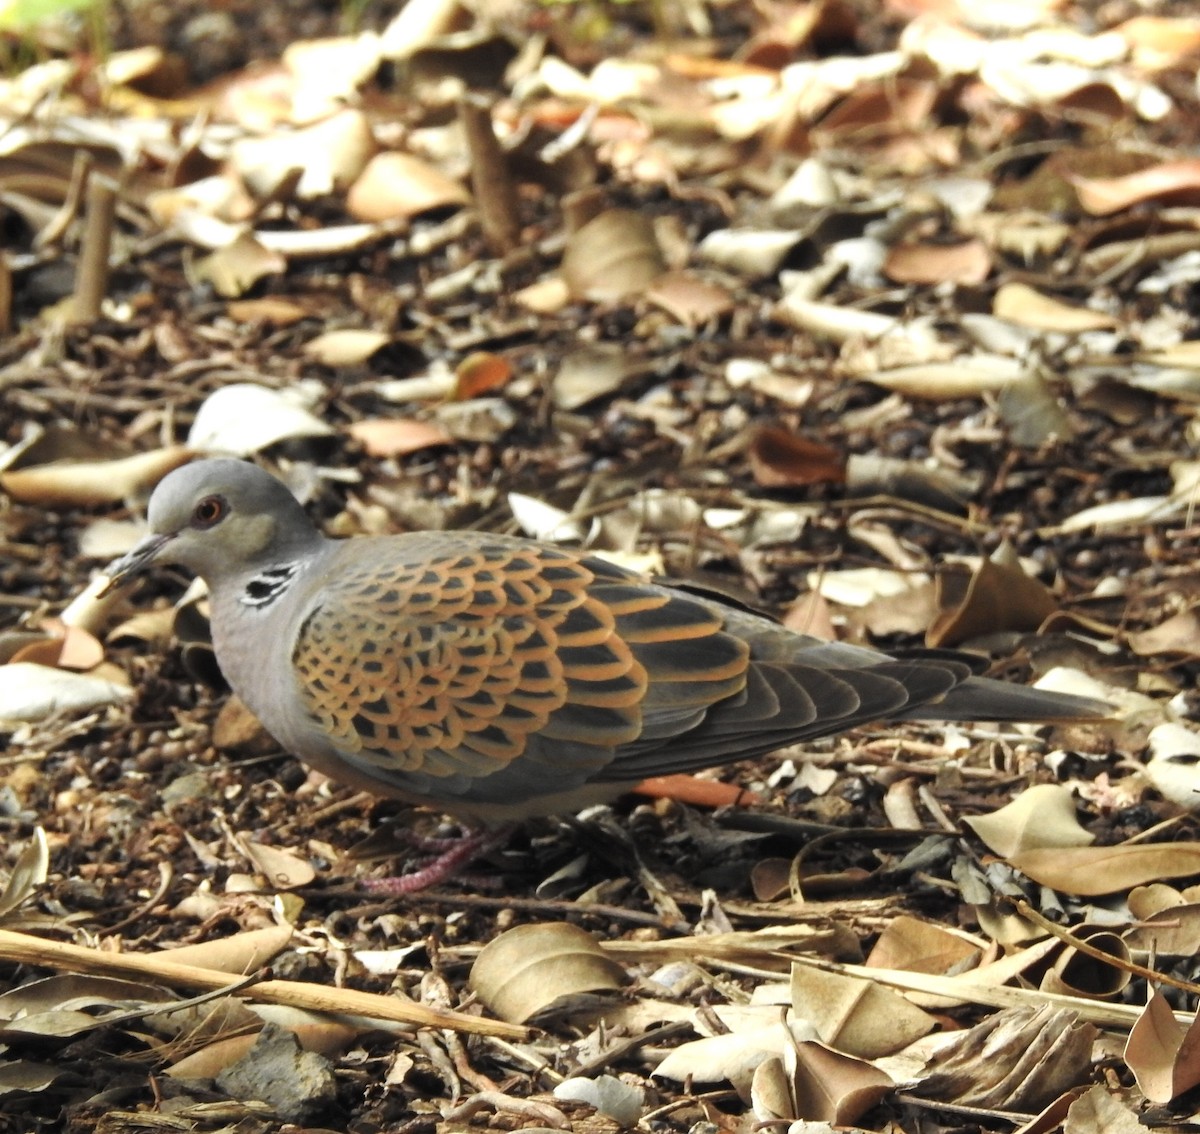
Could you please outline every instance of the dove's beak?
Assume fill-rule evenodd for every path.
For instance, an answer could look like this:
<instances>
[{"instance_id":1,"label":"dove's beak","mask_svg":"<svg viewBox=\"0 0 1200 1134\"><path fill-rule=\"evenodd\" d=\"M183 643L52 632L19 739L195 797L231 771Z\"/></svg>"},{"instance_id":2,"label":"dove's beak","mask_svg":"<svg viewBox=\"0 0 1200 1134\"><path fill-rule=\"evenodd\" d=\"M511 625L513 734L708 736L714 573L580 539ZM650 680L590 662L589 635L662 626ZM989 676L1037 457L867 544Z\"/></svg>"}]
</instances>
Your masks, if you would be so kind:
<instances>
[{"instance_id":1,"label":"dove's beak","mask_svg":"<svg viewBox=\"0 0 1200 1134\"><path fill-rule=\"evenodd\" d=\"M171 535L158 533L145 536L124 556L107 565L103 573L107 580L97 597L102 597L115 590L126 586L131 579L155 563L159 558L161 553L171 540Z\"/></svg>"}]
</instances>

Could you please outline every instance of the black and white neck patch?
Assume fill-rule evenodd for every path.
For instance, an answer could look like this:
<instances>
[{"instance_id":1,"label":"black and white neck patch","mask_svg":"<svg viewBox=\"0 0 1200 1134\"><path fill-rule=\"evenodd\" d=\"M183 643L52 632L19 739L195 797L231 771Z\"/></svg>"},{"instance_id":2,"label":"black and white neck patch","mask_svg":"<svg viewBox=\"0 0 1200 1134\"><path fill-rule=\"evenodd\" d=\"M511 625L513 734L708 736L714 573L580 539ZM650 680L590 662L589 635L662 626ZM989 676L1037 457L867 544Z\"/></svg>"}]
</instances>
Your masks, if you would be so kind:
<instances>
[{"instance_id":1,"label":"black and white neck patch","mask_svg":"<svg viewBox=\"0 0 1200 1134\"><path fill-rule=\"evenodd\" d=\"M268 569L253 577L247 584L239 600L243 606L260 609L270 606L286 593L292 581L299 572L300 564L290 563Z\"/></svg>"}]
</instances>

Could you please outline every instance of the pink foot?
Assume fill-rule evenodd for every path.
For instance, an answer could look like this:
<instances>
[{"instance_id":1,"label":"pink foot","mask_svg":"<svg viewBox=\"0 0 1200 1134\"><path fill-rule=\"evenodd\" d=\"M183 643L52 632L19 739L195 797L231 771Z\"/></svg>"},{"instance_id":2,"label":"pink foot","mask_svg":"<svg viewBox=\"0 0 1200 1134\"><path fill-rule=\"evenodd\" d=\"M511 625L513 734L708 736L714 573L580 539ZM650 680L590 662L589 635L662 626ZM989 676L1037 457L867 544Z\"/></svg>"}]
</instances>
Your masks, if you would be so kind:
<instances>
[{"instance_id":1,"label":"pink foot","mask_svg":"<svg viewBox=\"0 0 1200 1134\"><path fill-rule=\"evenodd\" d=\"M441 852L424 866L401 875L385 878L364 880L359 884L369 893L382 896L399 896L420 891L459 876L464 867L481 855L505 842L511 832L511 827L497 829L479 830L455 839L412 839L414 843L427 849L437 849Z\"/></svg>"}]
</instances>

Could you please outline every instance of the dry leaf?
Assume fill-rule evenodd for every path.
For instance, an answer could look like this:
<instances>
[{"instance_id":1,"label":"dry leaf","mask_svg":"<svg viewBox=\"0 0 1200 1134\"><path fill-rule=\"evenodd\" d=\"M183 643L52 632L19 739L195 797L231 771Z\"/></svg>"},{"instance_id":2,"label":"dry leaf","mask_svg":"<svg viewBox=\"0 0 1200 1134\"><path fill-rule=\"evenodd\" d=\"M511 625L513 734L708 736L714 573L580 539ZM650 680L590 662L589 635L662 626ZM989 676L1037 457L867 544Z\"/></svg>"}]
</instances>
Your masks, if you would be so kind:
<instances>
[{"instance_id":1,"label":"dry leaf","mask_svg":"<svg viewBox=\"0 0 1200 1134\"><path fill-rule=\"evenodd\" d=\"M389 152L375 155L346 195L346 209L351 216L363 221L382 221L411 218L434 209L466 207L471 201L470 194L463 185L417 157L408 154Z\"/></svg>"},{"instance_id":2,"label":"dry leaf","mask_svg":"<svg viewBox=\"0 0 1200 1134\"><path fill-rule=\"evenodd\" d=\"M239 844L258 872L266 877L269 887L280 889L292 889L310 884L317 874L309 861L284 849L241 839Z\"/></svg>"},{"instance_id":3,"label":"dry leaf","mask_svg":"<svg viewBox=\"0 0 1200 1134\"><path fill-rule=\"evenodd\" d=\"M59 713L75 713L116 704L132 699L134 691L127 685L96 673L81 674L29 662L23 662L0 666L0 722L38 721Z\"/></svg>"},{"instance_id":4,"label":"dry leaf","mask_svg":"<svg viewBox=\"0 0 1200 1134\"><path fill-rule=\"evenodd\" d=\"M734 308L734 298L726 288L703 279L690 270L662 273L645 291L646 300L661 308L676 321L687 327L699 327L728 315Z\"/></svg>"},{"instance_id":5,"label":"dry leaf","mask_svg":"<svg viewBox=\"0 0 1200 1134\"><path fill-rule=\"evenodd\" d=\"M1101 312L1065 303L1055 298L1041 293L1023 283L1007 282L998 289L993 300L993 312L995 316L1033 329L1066 333L1079 333L1084 331L1113 328L1119 324L1116 319Z\"/></svg>"},{"instance_id":6,"label":"dry leaf","mask_svg":"<svg viewBox=\"0 0 1200 1134\"><path fill-rule=\"evenodd\" d=\"M823 971L805 966L792 966L790 997L793 1011L815 1027L821 1040L841 1052L870 1059L893 1053L933 1030L936 1025L935 1019L910 1002L901 994L872 981Z\"/></svg>"},{"instance_id":7,"label":"dry leaf","mask_svg":"<svg viewBox=\"0 0 1200 1134\"><path fill-rule=\"evenodd\" d=\"M894 1089L895 1084L889 1076L869 1063L838 1052L816 1042L810 1041L799 1044L795 1050L796 1068L794 1075L795 1111L799 1118L841 1126L853 1126L860 1118L877 1105Z\"/></svg>"},{"instance_id":8,"label":"dry leaf","mask_svg":"<svg viewBox=\"0 0 1200 1134\"><path fill-rule=\"evenodd\" d=\"M367 454L374 457L396 457L430 448L454 444L454 439L440 424L408 418L361 419L347 426L347 432L362 445Z\"/></svg>"},{"instance_id":9,"label":"dry leaf","mask_svg":"<svg viewBox=\"0 0 1200 1134\"><path fill-rule=\"evenodd\" d=\"M455 369L456 382L455 397L459 400L469 400L502 388L509 382L513 373L512 367L508 360L490 352L479 351L469 355L461 361Z\"/></svg>"},{"instance_id":10,"label":"dry leaf","mask_svg":"<svg viewBox=\"0 0 1200 1134\"><path fill-rule=\"evenodd\" d=\"M845 456L839 449L791 433L778 427L769 426L761 428L754 433L747 452L749 463L756 483L764 487L794 487L817 483L842 483L845 479Z\"/></svg>"},{"instance_id":11,"label":"dry leaf","mask_svg":"<svg viewBox=\"0 0 1200 1134\"><path fill-rule=\"evenodd\" d=\"M604 954L593 937L583 930L568 923L524 925L505 932L485 945L472 966L468 982L482 1002L503 1020L521 1024L553 1006L557 1002L586 993L618 991L625 979L623 968Z\"/></svg>"},{"instance_id":12,"label":"dry leaf","mask_svg":"<svg viewBox=\"0 0 1200 1134\"><path fill-rule=\"evenodd\" d=\"M561 272L573 297L598 302L616 302L643 291L666 270L667 265L658 241L652 218L642 213L624 209L611 209L597 215L570 235L562 260Z\"/></svg>"},{"instance_id":13,"label":"dry leaf","mask_svg":"<svg viewBox=\"0 0 1200 1134\"><path fill-rule=\"evenodd\" d=\"M193 451L229 454L247 457L281 441L297 438L330 436L333 432L332 428L309 411L302 402L307 400L306 392L296 384L285 392L247 383L235 383L219 387L200 406L189 432L188 443Z\"/></svg>"},{"instance_id":14,"label":"dry leaf","mask_svg":"<svg viewBox=\"0 0 1200 1134\"><path fill-rule=\"evenodd\" d=\"M1200 200L1200 159L1184 159L1153 166L1125 176L1108 178L1089 178L1073 175L1068 178L1076 190L1081 206L1092 215L1105 216L1146 201L1169 199L1173 202L1193 204Z\"/></svg>"},{"instance_id":15,"label":"dry leaf","mask_svg":"<svg viewBox=\"0 0 1200 1134\"><path fill-rule=\"evenodd\" d=\"M893 280L903 283L933 284L948 282L970 285L980 285L990 274L992 263L990 252L982 241L976 239L954 244L900 244L889 249L884 264L884 271Z\"/></svg>"},{"instance_id":16,"label":"dry leaf","mask_svg":"<svg viewBox=\"0 0 1200 1134\"><path fill-rule=\"evenodd\" d=\"M928 973L947 974L973 968L981 956L981 946L967 937L965 933L952 931L943 926L908 915L901 914L889 921L880 934L865 962L866 967L878 967Z\"/></svg>"},{"instance_id":17,"label":"dry leaf","mask_svg":"<svg viewBox=\"0 0 1200 1134\"><path fill-rule=\"evenodd\" d=\"M1058 608L1058 603L1042 583L1024 573L1010 544L1004 543L973 572L958 564L949 565L936 577L939 614L927 631L926 644L932 647L950 647L983 635L1005 630L1034 631Z\"/></svg>"},{"instance_id":18,"label":"dry leaf","mask_svg":"<svg viewBox=\"0 0 1200 1134\"><path fill-rule=\"evenodd\" d=\"M1150 656L1163 654L1180 655L1187 658L1200 656L1200 604L1174 614L1158 625L1147 630L1130 632L1127 636L1128 645L1137 655Z\"/></svg>"},{"instance_id":19,"label":"dry leaf","mask_svg":"<svg viewBox=\"0 0 1200 1134\"><path fill-rule=\"evenodd\" d=\"M210 282L218 295L227 298L240 296L268 275L281 275L287 270L287 261L284 255L267 247L250 232L241 232L230 243L218 248L210 255L196 262L193 271L197 279Z\"/></svg>"},{"instance_id":20,"label":"dry leaf","mask_svg":"<svg viewBox=\"0 0 1200 1134\"><path fill-rule=\"evenodd\" d=\"M1081 826L1076 816L1074 797L1070 789L1060 784L1036 784L1022 792L1007 805L986 815L967 817L963 820L992 851L1002 857L1010 858L1022 852L1041 848L1089 846L1096 838Z\"/></svg>"},{"instance_id":21,"label":"dry leaf","mask_svg":"<svg viewBox=\"0 0 1200 1134\"><path fill-rule=\"evenodd\" d=\"M1090 897L1118 892L1163 879L1186 877L1200 874L1200 842L1177 842L1169 844L1128 845L1100 847L1075 847L1027 850L1010 857L1011 864L1036 882L1075 896Z\"/></svg>"},{"instance_id":22,"label":"dry leaf","mask_svg":"<svg viewBox=\"0 0 1200 1134\"><path fill-rule=\"evenodd\" d=\"M149 488L169 472L190 460L194 454L188 447L173 446L127 457L98 461L61 461L57 463L10 469L0 474L0 486L13 500L54 508L119 503Z\"/></svg>"},{"instance_id":23,"label":"dry leaf","mask_svg":"<svg viewBox=\"0 0 1200 1134\"><path fill-rule=\"evenodd\" d=\"M304 354L323 365L334 367L359 365L367 361L390 342L390 336L382 332L360 329L346 329L326 332L307 342L302 349Z\"/></svg>"},{"instance_id":24,"label":"dry leaf","mask_svg":"<svg viewBox=\"0 0 1200 1134\"><path fill-rule=\"evenodd\" d=\"M1155 988L1148 1003L1131 1030L1123 1055L1143 1094L1152 1102L1166 1103L1200 1083L1200 1014L1186 1030L1179 1024L1169 1003L1159 990Z\"/></svg>"}]
</instances>

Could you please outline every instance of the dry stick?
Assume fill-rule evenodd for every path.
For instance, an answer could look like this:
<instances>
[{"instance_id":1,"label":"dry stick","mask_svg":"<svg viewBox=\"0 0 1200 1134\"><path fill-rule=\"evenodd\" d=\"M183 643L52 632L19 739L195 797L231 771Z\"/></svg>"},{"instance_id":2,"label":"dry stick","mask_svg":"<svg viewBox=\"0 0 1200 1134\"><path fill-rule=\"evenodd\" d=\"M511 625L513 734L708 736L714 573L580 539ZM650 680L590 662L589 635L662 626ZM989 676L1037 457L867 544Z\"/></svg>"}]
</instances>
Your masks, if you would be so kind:
<instances>
[{"instance_id":1,"label":"dry stick","mask_svg":"<svg viewBox=\"0 0 1200 1134\"><path fill-rule=\"evenodd\" d=\"M1052 936L1079 952L1114 968L1143 978L1151 982L1166 985L1194 995L1200 993L1200 984L1162 973L1132 961L1105 952L1084 939L1080 939L1068 930L1051 921L1032 908L1027 901L1018 900L1012 903L1018 914Z\"/></svg>"},{"instance_id":2,"label":"dry stick","mask_svg":"<svg viewBox=\"0 0 1200 1134\"><path fill-rule=\"evenodd\" d=\"M464 130L470 155L472 185L485 237L494 253L503 256L518 247L520 240L519 203L506 156L495 135L492 123L490 105L478 96L468 94L458 100L458 116Z\"/></svg>"},{"instance_id":3,"label":"dry stick","mask_svg":"<svg viewBox=\"0 0 1200 1134\"><path fill-rule=\"evenodd\" d=\"M287 980L265 980L244 990L241 995L252 1000L341 1015L355 1015L407 1024L525 1040L532 1034L524 1027L448 1010L440 1010L403 998ZM229 973L175 962L154 955L107 953L0 929L0 960L56 969L66 969L95 975L157 979L172 985L209 990L225 989L232 979Z\"/></svg>"},{"instance_id":4,"label":"dry stick","mask_svg":"<svg viewBox=\"0 0 1200 1134\"><path fill-rule=\"evenodd\" d=\"M115 186L106 178L94 175L89 182L87 192L86 224L75 283L72 310L74 321L89 322L99 317L102 301L107 291L110 255L117 196Z\"/></svg>"}]
</instances>

